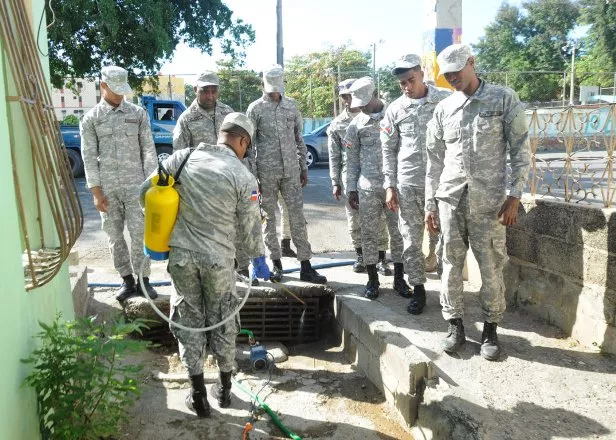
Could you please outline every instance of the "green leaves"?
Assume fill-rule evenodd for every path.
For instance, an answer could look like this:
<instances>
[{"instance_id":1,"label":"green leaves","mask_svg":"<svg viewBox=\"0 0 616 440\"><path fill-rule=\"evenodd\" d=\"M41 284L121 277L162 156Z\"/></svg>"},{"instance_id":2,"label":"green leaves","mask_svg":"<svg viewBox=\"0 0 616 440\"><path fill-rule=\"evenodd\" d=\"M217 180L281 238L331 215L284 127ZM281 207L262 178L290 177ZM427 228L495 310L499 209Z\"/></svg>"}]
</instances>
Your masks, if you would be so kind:
<instances>
[{"instance_id":1,"label":"green leaves","mask_svg":"<svg viewBox=\"0 0 616 440\"><path fill-rule=\"evenodd\" d=\"M177 44L182 41L211 55L213 40L219 40L224 53L239 59L243 58L245 47L253 42L255 37L253 29L241 20L233 20L231 10L220 0L53 0L53 15L47 3L47 19L49 25L56 14L53 24L48 30L51 79L53 87L62 88L64 77L98 77L102 65L115 63L129 70L129 83L138 90L144 77L155 75L165 61L170 59Z\"/></svg>"},{"instance_id":2,"label":"green leaves","mask_svg":"<svg viewBox=\"0 0 616 440\"><path fill-rule=\"evenodd\" d=\"M579 16L578 4L570 0L535 0L524 2L521 9L504 3L499 9L495 21L485 29L485 35L474 48L476 53L478 71L499 72L510 72L502 82L516 90L523 101L547 101L559 98L562 91L562 72L569 68L567 64L567 55L561 50L568 42L568 35L574 27ZM514 73L524 71L556 71L559 73L532 74Z\"/></svg>"},{"instance_id":3,"label":"green leaves","mask_svg":"<svg viewBox=\"0 0 616 440\"><path fill-rule=\"evenodd\" d=\"M124 355L144 351L150 343L130 338L131 334L140 333L148 326L146 320L137 320L127 323L123 319L117 322L97 324L94 316L63 323L58 315L51 324L39 323L42 330L35 337L39 342L39 348L35 349L30 356L22 361L32 366L32 372L24 379L24 385L34 388L37 394L40 428L43 439L81 440L98 439L117 434L120 422L126 419L126 408L133 403L140 393L137 376L142 366L120 363Z\"/></svg>"}]
</instances>

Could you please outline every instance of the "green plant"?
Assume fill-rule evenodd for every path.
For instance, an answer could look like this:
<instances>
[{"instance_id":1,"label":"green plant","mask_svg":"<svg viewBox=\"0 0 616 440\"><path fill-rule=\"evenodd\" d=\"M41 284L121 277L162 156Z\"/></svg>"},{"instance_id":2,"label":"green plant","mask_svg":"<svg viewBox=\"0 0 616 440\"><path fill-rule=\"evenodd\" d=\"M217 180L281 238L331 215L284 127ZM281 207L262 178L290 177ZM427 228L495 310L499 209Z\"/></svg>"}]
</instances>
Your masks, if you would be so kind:
<instances>
[{"instance_id":1,"label":"green plant","mask_svg":"<svg viewBox=\"0 0 616 440\"><path fill-rule=\"evenodd\" d=\"M127 323L122 319L117 322L99 324L95 322L95 316L62 323L59 314L50 326L39 321L42 330L34 337L39 340L39 347L23 362L32 365L32 372L24 379L24 385L34 388L37 395L40 429L43 439L84 440L106 438L118 433L120 422L127 418L126 410L140 394L137 376L142 366L120 363L125 355L145 350L150 343L128 337L133 332L141 333L147 325L145 320L137 320Z\"/></svg>"},{"instance_id":2,"label":"green plant","mask_svg":"<svg viewBox=\"0 0 616 440\"><path fill-rule=\"evenodd\" d=\"M77 116L73 115L68 115L62 120L62 124L65 125L78 126L79 124L79 119Z\"/></svg>"}]
</instances>

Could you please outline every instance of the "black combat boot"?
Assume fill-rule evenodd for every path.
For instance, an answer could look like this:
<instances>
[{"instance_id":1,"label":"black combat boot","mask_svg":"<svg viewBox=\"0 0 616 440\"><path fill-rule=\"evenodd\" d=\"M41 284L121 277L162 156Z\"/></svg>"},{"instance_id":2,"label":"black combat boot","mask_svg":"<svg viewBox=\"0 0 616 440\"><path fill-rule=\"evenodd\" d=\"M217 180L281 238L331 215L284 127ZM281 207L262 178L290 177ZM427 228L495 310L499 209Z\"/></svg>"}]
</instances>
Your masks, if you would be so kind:
<instances>
[{"instance_id":1,"label":"black combat boot","mask_svg":"<svg viewBox=\"0 0 616 440\"><path fill-rule=\"evenodd\" d=\"M403 263L394 263L394 278L393 287L396 292L403 298L411 298L411 292L410 288L404 279L404 268Z\"/></svg>"},{"instance_id":2,"label":"black combat boot","mask_svg":"<svg viewBox=\"0 0 616 440\"><path fill-rule=\"evenodd\" d=\"M407 312L411 314L417 315L421 314L425 306L426 302L426 297L425 288L423 284L414 286L413 294L407 308Z\"/></svg>"},{"instance_id":3,"label":"black combat boot","mask_svg":"<svg viewBox=\"0 0 616 440\"><path fill-rule=\"evenodd\" d=\"M282 271L282 264L280 259L274 259L276 260L272 260L273 266L271 271L270 272L270 281L276 283L281 282L283 276Z\"/></svg>"},{"instance_id":4,"label":"black combat boot","mask_svg":"<svg viewBox=\"0 0 616 440\"><path fill-rule=\"evenodd\" d=\"M363 254L361 246L360 248L356 248L356 252L357 258L356 262L353 265L353 271L356 273L362 273L366 271L366 267L363 258Z\"/></svg>"},{"instance_id":5,"label":"black combat boot","mask_svg":"<svg viewBox=\"0 0 616 440\"><path fill-rule=\"evenodd\" d=\"M449 320L448 335L442 340L441 345L442 349L446 352L450 353L454 353L466 342L463 323L461 318L457 318Z\"/></svg>"},{"instance_id":6,"label":"black combat boot","mask_svg":"<svg viewBox=\"0 0 616 440\"><path fill-rule=\"evenodd\" d=\"M123 282L120 288L117 293L116 298L118 301L122 302L132 296L137 295L137 292L135 280L132 274L123 277Z\"/></svg>"},{"instance_id":7,"label":"black combat boot","mask_svg":"<svg viewBox=\"0 0 616 440\"><path fill-rule=\"evenodd\" d=\"M198 417L210 417L210 406L207 400L207 394L205 386L203 373L189 377L191 384L191 389L185 400L188 409L196 413Z\"/></svg>"},{"instance_id":8,"label":"black combat boot","mask_svg":"<svg viewBox=\"0 0 616 440\"><path fill-rule=\"evenodd\" d=\"M148 277L144 277L142 278L144 286L148 295L152 300L157 299L158 295L156 291L150 283ZM140 284L139 282L138 291L138 292L140 296L144 296L144 294Z\"/></svg>"},{"instance_id":9,"label":"black combat boot","mask_svg":"<svg viewBox=\"0 0 616 440\"><path fill-rule=\"evenodd\" d=\"M321 275L313 268L312 268L311 264L309 260L305 260L300 262L301 266L300 273L300 280L316 284L326 284L327 280L325 276Z\"/></svg>"},{"instance_id":10,"label":"black combat boot","mask_svg":"<svg viewBox=\"0 0 616 440\"><path fill-rule=\"evenodd\" d=\"M378 298L379 294L379 286L380 286L377 269L375 264L365 266L367 270L369 279L364 292L365 297L371 300Z\"/></svg>"},{"instance_id":11,"label":"black combat boot","mask_svg":"<svg viewBox=\"0 0 616 440\"><path fill-rule=\"evenodd\" d=\"M288 257L297 258L297 254L291 249L290 245L291 239L287 238L286 239L282 239L280 244L281 246L281 252L283 257Z\"/></svg>"},{"instance_id":12,"label":"black combat boot","mask_svg":"<svg viewBox=\"0 0 616 440\"><path fill-rule=\"evenodd\" d=\"M232 372L223 372L221 371L219 376L220 378L220 384L217 385L216 394L220 408L225 408L229 407L231 403L231 382Z\"/></svg>"},{"instance_id":13,"label":"black combat boot","mask_svg":"<svg viewBox=\"0 0 616 440\"><path fill-rule=\"evenodd\" d=\"M482 334L482 343L480 351L481 356L486 359L492 361L498 360L500 355L500 347L497 334L497 323L484 322L484 326Z\"/></svg>"},{"instance_id":14,"label":"black combat boot","mask_svg":"<svg viewBox=\"0 0 616 440\"><path fill-rule=\"evenodd\" d=\"M379 260L376 266L379 274L385 276L390 276L392 275L392 271L388 264L386 260L386 251L379 251Z\"/></svg>"}]
</instances>

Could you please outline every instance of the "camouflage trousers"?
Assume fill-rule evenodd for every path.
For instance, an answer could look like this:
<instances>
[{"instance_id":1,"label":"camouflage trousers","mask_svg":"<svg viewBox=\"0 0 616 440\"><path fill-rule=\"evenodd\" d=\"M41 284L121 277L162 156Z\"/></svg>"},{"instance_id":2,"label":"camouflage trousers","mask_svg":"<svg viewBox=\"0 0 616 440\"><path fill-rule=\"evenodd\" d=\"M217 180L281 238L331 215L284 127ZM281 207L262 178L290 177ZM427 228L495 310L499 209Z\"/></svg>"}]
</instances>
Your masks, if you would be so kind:
<instances>
[{"instance_id":1,"label":"camouflage trousers","mask_svg":"<svg viewBox=\"0 0 616 440\"><path fill-rule=\"evenodd\" d=\"M464 312L463 299L463 268L469 244L478 263L482 282L480 293L482 308L485 321L489 322L498 323L502 318L506 308L503 268L507 260L506 249L506 228L498 222L497 211L490 213L470 213L468 201L468 192L466 191L461 198L457 207L442 201L438 203L443 245L443 270L441 286L441 301L443 317L447 320L463 317Z\"/></svg>"},{"instance_id":2,"label":"camouflage trousers","mask_svg":"<svg viewBox=\"0 0 616 440\"><path fill-rule=\"evenodd\" d=\"M289 217L288 208L287 208L283 198L279 194L278 205L280 217L280 239L290 239L291 235Z\"/></svg>"},{"instance_id":3,"label":"camouflage trousers","mask_svg":"<svg viewBox=\"0 0 616 440\"><path fill-rule=\"evenodd\" d=\"M133 188L118 188L105 194L108 201L107 212L101 212L102 230L107 234L109 247L115 270L123 277L138 272L144 258L143 244L144 234L144 215L139 203L139 187ZM150 264L149 259L144 266L143 277L149 277L150 271ZM125 224L130 236L130 254L124 235Z\"/></svg>"},{"instance_id":4,"label":"camouflage trousers","mask_svg":"<svg viewBox=\"0 0 616 440\"><path fill-rule=\"evenodd\" d=\"M380 225L384 216L389 234L389 246L393 263L402 263L403 240L398 227L398 215L386 208L385 201L385 190L365 191L367 190L358 190L359 200L359 210L362 242L363 258L366 265L376 264L378 261L378 251L386 248L379 245L380 240L382 237L382 230Z\"/></svg>"},{"instance_id":5,"label":"camouflage trousers","mask_svg":"<svg viewBox=\"0 0 616 440\"><path fill-rule=\"evenodd\" d=\"M175 291L170 300L170 317L172 321L191 328L205 327L219 322L230 314L241 302L236 293L235 284L235 277L232 260L224 262L227 266L222 266L218 256L213 256L180 248L171 248L168 269L172 279ZM221 372L230 372L234 368L236 351L236 337L240 329L239 314L233 318L210 332L210 346ZM207 337L205 332L193 332L170 326L171 331L178 341L180 359L190 376L202 373ZM212 260L219 261L212 265Z\"/></svg>"},{"instance_id":6,"label":"camouflage trousers","mask_svg":"<svg viewBox=\"0 0 616 440\"><path fill-rule=\"evenodd\" d=\"M407 185L399 185L397 190L399 202L399 227L403 240L404 245L403 256L405 270L408 275L409 283L413 286L426 283L425 266L425 259L422 251L424 234L425 229L424 224L425 189L418 187Z\"/></svg>"},{"instance_id":7,"label":"camouflage trousers","mask_svg":"<svg viewBox=\"0 0 616 440\"><path fill-rule=\"evenodd\" d=\"M297 250L297 257L299 261L309 260L312 256L311 246L308 240L306 222L303 211L303 194L298 173L298 176L282 178L276 177L272 178L260 176L260 185L262 194L261 205L262 210L265 214L264 235L264 241L272 260L281 259L281 251L276 230L276 215L279 192L288 208L291 237Z\"/></svg>"}]
</instances>

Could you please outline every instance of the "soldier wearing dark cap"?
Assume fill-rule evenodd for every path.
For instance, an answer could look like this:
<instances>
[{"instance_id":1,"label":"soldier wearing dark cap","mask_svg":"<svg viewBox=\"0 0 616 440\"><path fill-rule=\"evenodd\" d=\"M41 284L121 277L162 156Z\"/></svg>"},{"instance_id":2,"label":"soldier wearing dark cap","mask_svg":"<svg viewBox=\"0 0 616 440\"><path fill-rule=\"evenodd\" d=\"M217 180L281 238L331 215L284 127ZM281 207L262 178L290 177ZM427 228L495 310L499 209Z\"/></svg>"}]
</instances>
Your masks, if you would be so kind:
<instances>
[{"instance_id":1,"label":"soldier wearing dark cap","mask_svg":"<svg viewBox=\"0 0 616 440\"><path fill-rule=\"evenodd\" d=\"M463 267L469 244L478 263L482 282L480 292L484 321L481 343L481 355L487 360L497 360L500 355L497 327L505 312L503 269L507 258L505 243L506 227L516 223L521 195L527 180L530 163L530 149L526 142L528 131L524 108L516 93L508 87L490 84L478 78L474 70L475 62L468 45L454 44L444 49L437 57L440 72L456 91L439 103L428 126L425 222L428 229L434 233L441 231L443 243L443 270L441 288L441 301L443 316L449 323L448 334L441 344L445 352L456 352L466 340L463 322ZM511 167L511 181L507 186L507 155L509 151Z\"/></svg>"}]
</instances>

